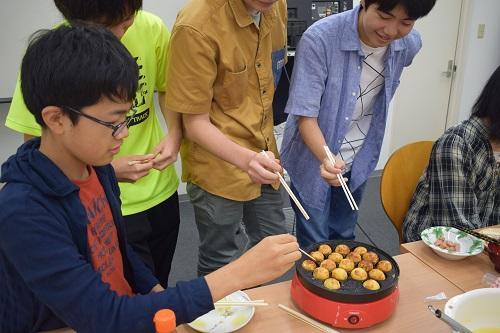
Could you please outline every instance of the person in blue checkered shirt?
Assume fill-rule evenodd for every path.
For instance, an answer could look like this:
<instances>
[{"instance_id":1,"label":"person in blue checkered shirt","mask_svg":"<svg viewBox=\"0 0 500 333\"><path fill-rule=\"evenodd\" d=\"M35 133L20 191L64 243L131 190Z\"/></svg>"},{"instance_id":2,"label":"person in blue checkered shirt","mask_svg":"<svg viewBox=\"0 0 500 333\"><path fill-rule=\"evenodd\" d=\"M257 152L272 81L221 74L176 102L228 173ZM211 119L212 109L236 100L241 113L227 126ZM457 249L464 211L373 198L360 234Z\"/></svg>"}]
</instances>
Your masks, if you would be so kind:
<instances>
[{"instance_id":1,"label":"person in blue checkered shirt","mask_svg":"<svg viewBox=\"0 0 500 333\"><path fill-rule=\"evenodd\" d=\"M453 226L457 225L473 229L500 224L500 68L499 66L490 78L473 107L471 117L467 120L448 130L435 142L431 154L429 164L419 181L403 226L403 235L406 242L420 240L420 233L425 229L432 226Z\"/></svg>"}]
</instances>

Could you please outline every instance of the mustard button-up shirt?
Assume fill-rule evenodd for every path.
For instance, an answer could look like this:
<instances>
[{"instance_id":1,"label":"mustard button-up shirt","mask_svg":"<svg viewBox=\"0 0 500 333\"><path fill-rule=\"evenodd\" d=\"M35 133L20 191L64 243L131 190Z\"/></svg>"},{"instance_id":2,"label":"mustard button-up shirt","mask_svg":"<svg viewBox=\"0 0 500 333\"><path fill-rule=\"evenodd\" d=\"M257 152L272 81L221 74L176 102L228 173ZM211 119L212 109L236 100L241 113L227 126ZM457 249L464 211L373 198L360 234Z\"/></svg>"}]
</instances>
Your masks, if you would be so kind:
<instances>
[{"instance_id":1,"label":"mustard button-up shirt","mask_svg":"<svg viewBox=\"0 0 500 333\"><path fill-rule=\"evenodd\" d=\"M210 121L227 137L238 144L254 151L269 150L278 156L273 130L273 120L272 105L275 85L285 61L286 39L286 0L280 0L274 4L272 8L262 14L259 28L255 25L242 0L191 0L178 15L172 34L169 52L168 84L166 94L166 107L174 112L192 114L209 113ZM210 153L192 141L184 139L181 152L183 170L182 179L196 184L210 193L230 199L240 201L250 200L260 196L260 184L253 183L246 172Z\"/></svg>"}]
</instances>

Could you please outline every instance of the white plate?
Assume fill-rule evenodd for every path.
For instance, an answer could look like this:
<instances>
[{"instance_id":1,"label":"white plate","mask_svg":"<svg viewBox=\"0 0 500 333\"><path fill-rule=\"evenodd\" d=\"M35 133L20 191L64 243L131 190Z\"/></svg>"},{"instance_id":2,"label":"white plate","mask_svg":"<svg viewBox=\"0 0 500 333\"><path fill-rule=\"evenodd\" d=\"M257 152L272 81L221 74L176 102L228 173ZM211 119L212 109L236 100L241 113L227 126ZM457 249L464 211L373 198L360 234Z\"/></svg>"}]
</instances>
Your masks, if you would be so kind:
<instances>
[{"instance_id":1,"label":"white plate","mask_svg":"<svg viewBox=\"0 0 500 333\"><path fill-rule=\"evenodd\" d=\"M254 314L255 310L254 306L229 306L227 307L218 307L188 324L192 328L200 332L209 333L227 333L235 331L246 325L250 321ZM223 301L249 301L250 299L248 295L242 291L238 291L220 300Z\"/></svg>"},{"instance_id":2,"label":"white plate","mask_svg":"<svg viewBox=\"0 0 500 333\"><path fill-rule=\"evenodd\" d=\"M462 231L452 227L437 226L426 229L421 233L421 237L425 244L429 246L435 253L444 258L450 260L458 260L481 253L484 249L484 243L479 239ZM434 242L442 236L448 241L452 241L460 244L460 250L458 251L443 249L435 245Z\"/></svg>"}]
</instances>

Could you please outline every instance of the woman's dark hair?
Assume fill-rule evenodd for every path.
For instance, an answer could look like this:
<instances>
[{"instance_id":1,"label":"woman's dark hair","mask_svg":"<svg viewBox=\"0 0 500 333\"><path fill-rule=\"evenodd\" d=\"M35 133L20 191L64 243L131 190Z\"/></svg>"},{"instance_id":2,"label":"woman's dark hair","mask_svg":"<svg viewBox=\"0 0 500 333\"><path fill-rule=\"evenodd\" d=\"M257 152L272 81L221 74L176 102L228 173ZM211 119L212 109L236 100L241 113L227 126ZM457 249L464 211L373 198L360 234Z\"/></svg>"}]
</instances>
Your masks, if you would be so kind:
<instances>
[{"instance_id":1,"label":"woman's dark hair","mask_svg":"<svg viewBox=\"0 0 500 333\"><path fill-rule=\"evenodd\" d=\"M109 27L121 23L136 12L142 7L142 0L54 0L55 4L59 11L63 14L64 18L70 22L77 20L84 21L98 22Z\"/></svg>"},{"instance_id":2,"label":"woman's dark hair","mask_svg":"<svg viewBox=\"0 0 500 333\"><path fill-rule=\"evenodd\" d=\"M421 18L425 16L431 11L435 4L436 0L365 0L365 10L372 4L378 4L378 9L384 12L389 12L394 9L398 5L404 7L407 13L408 17L414 20Z\"/></svg>"},{"instance_id":3,"label":"woman's dark hair","mask_svg":"<svg viewBox=\"0 0 500 333\"><path fill-rule=\"evenodd\" d=\"M47 106L70 106L77 109L96 104L103 96L115 101L132 101L136 92L138 81L138 67L132 56L114 35L105 28L86 24L75 24L71 26L62 26L53 30L43 30L35 33L22 60L21 71L21 88L26 106L41 126L45 127L41 114L42 109ZM67 113L74 123L79 117L72 113Z\"/></svg>"},{"instance_id":4,"label":"woman's dark hair","mask_svg":"<svg viewBox=\"0 0 500 333\"><path fill-rule=\"evenodd\" d=\"M488 120L489 124L490 139L496 141L500 141L500 65L491 76L476 101L472 109L472 115L480 118Z\"/></svg>"}]
</instances>

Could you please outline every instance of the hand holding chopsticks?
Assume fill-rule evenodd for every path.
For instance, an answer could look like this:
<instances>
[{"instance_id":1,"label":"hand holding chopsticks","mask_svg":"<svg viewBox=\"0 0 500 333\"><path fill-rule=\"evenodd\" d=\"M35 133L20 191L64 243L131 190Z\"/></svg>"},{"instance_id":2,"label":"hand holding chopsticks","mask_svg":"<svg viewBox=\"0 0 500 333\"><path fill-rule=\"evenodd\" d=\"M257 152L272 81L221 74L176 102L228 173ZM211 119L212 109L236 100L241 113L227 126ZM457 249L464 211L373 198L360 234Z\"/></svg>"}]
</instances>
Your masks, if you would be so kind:
<instances>
[{"instance_id":1,"label":"hand holding chopsticks","mask_svg":"<svg viewBox=\"0 0 500 333\"><path fill-rule=\"evenodd\" d=\"M342 175L337 173L337 177L340 183L352 210L359 210L359 209ZM325 145L324 148L327 157L332 164L335 164L335 160L328 146Z\"/></svg>"},{"instance_id":2,"label":"hand holding chopsticks","mask_svg":"<svg viewBox=\"0 0 500 333\"><path fill-rule=\"evenodd\" d=\"M280 172L275 172L278 176L281 183L288 193L290 197L294 202L306 220L307 220L311 219L296 197L282 176ZM265 151L261 151L261 154L265 156L266 158L270 159L270 158Z\"/></svg>"}]
</instances>

